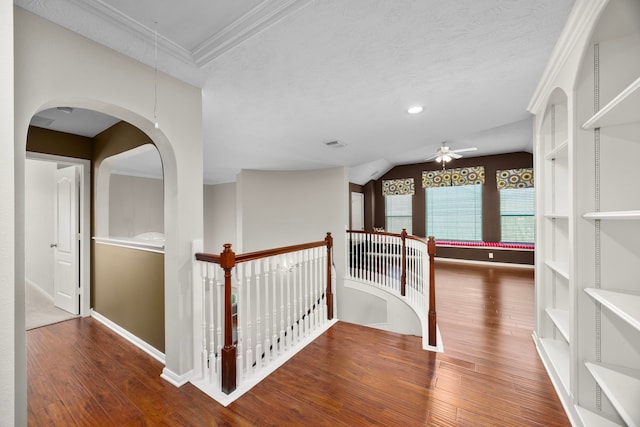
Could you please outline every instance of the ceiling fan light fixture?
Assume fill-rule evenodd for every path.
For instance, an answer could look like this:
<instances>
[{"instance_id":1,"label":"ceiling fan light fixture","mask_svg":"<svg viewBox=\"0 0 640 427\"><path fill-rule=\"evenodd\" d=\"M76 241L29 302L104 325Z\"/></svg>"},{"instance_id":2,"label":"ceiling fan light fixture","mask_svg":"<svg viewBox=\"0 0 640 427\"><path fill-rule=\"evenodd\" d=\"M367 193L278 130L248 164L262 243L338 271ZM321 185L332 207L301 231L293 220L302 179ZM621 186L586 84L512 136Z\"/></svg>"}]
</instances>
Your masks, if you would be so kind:
<instances>
[{"instance_id":1,"label":"ceiling fan light fixture","mask_svg":"<svg viewBox=\"0 0 640 427\"><path fill-rule=\"evenodd\" d=\"M413 115L421 113L423 111L423 107L419 105L418 105L408 108L407 113Z\"/></svg>"}]
</instances>

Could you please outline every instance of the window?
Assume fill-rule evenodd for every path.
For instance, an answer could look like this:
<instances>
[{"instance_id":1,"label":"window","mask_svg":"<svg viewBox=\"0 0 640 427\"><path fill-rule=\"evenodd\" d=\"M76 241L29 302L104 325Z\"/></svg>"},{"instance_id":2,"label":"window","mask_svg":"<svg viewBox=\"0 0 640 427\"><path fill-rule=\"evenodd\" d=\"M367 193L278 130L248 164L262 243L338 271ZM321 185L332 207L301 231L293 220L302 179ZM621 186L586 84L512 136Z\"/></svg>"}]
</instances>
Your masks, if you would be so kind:
<instances>
[{"instance_id":1,"label":"window","mask_svg":"<svg viewBox=\"0 0 640 427\"><path fill-rule=\"evenodd\" d=\"M385 195L385 221L386 231L392 233L401 233L403 228L405 229L408 234L412 234L412 195L408 194L403 195Z\"/></svg>"},{"instance_id":2,"label":"window","mask_svg":"<svg viewBox=\"0 0 640 427\"><path fill-rule=\"evenodd\" d=\"M426 208L426 228L428 236L433 236L438 240L449 240L482 241L482 185L466 185L425 188Z\"/></svg>"},{"instance_id":3,"label":"window","mask_svg":"<svg viewBox=\"0 0 640 427\"><path fill-rule=\"evenodd\" d=\"M500 190L501 242L534 243L535 237L534 196L534 188L520 188L504 189Z\"/></svg>"}]
</instances>

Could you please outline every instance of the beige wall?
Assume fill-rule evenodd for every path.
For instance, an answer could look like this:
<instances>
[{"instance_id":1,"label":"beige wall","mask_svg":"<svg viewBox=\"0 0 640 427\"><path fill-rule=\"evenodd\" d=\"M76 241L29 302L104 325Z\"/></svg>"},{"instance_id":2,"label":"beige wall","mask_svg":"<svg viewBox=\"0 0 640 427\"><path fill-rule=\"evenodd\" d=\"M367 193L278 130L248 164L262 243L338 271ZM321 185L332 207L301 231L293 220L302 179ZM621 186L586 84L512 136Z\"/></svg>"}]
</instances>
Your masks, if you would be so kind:
<instances>
[{"instance_id":1,"label":"beige wall","mask_svg":"<svg viewBox=\"0 0 640 427\"><path fill-rule=\"evenodd\" d=\"M56 163L34 160L26 160L25 171L25 279L36 285L53 298L54 294L54 285L53 281L54 269L54 262L53 251L49 245L55 241L54 228L55 188L55 173L58 167Z\"/></svg>"},{"instance_id":2,"label":"beige wall","mask_svg":"<svg viewBox=\"0 0 640 427\"><path fill-rule=\"evenodd\" d=\"M23 164L15 158L20 158L19 151L17 156L13 142L15 133L14 104L14 63L13 59L14 41L13 2L9 0L0 0L0 94L0 172L0 192L2 199L0 206L0 426L26 425L26 339L24 313L24 258L18 255L24 252L24 239L21 235L24 228L24 220L20 218L24 209L24 201L18 189L24 186Z\"/></svg>"},{"instance_id":3,"label":"beige wall","mask_svg":"<svg viewBox=\"0 0 640 427\"><path fill-rule=\"evenodd\" d=\"M208 253L217 253L221 252L225 243L231 243L234 248L239 244L237 235L236 218L236 187L235 182L215 185L204 185L204 250Z\"/></svg>"},{"instance_id":4,"label":"beige wall","mask_svg":"<svg viewBox=\"0 0 640 427\"><path fill-rule=\"evenodd\" d=\"M156 81L153 69L19 8L15 8L15 123L15 148L17 152L15 165L16 193L24 193L24 156L29 121L38 111L62 105L99 111L121 119L139 129L151 139L161 155L165 179L165 289L165 313L166 325L165 344L166 366L162 376L176 383L183 383L193 365L193 338L191 280L191 241L202 238L203 226L202 152L202 105L201 90L158 72ZM17 198L15 210L17 230L23 230L24 201ZM23 235L18 234L16 241L16 265L24 265ZM154 128L154 86L157 86L157 115L158 129ZM16 306L24 307L24 295L16 295ZM18 315L24 325L24 312ZM22 268L17 275L25 277Z\"/></svg>"},{"instance_id":5,"label":"beige wall","mask_svg":"<svg viewBox=\"0 0 640 427\"><path fill-rule=\"evenodd\" d=\"M93 292L94 298L93 309L100 314L155 348L161 352L165 352L164 323L164 254L103 244L95 243L94 284Z\"/></svg>"},{"instance_id":6,"label":"beige wall","mask_svg":"<svg viewBox=\"0 0 640 427\"><path fill-rule=\"evenodd\" d=\"M147 232L164 232L164 219L163 210L164 206L163 189L163 180L157 179L111 174L109 189L109 237L134 237L139 234Z\"/></svg>"},{"instance_id":7,"label":"beige wall","mask_svg":"<svg viewBox=\"0 0 640 427\"><path fill-rule=\"evenodd\" d=\"M345 312L354 301L343 298L345 296L343 283L345 256L345 232L348 222L348 174L345 168L332 168L320 170L281 172L267 171L241 171L236 182L238 214L238 235L242 237L242 253L246 252L296 244L323 240L327 232L331 232L334 238L333 260L336 267L338 282L334 293L338 300L338 317L342 318Z\"/></svg>"}]
</instances>

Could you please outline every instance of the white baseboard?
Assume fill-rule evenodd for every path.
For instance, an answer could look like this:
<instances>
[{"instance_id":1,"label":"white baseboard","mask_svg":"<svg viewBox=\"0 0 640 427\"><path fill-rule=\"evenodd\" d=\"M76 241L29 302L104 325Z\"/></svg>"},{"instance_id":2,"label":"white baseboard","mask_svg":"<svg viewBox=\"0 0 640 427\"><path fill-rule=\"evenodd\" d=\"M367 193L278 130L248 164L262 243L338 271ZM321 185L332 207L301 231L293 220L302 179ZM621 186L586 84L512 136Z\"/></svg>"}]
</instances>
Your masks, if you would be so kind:
<instances>
[{"instance_id":1,"label":"white baseboard","mask_svg":"<svg viewBox=\"0 0 640 427\"><path fill-rule=\"evenodd\" d=\"M162 372L161 377L165 380L178 388L190 381L194 371L191 370L184 374L180 375L177 374L165 367Z\"/></svg>"},{"instance_id":2,"label":"white baseboard","mask_svg":"<svg viewBox=\"0 0 640 427\"><path fill-rule=\"evenodd\" d=\"M95 319L142 350L163 364L165 364L165 354L161 352L149 344L129 332L120 326L98 313L92 309L91 312L91 317Z\"/></svg>"},{"instance_id":3,"label":"white baseboard","mask_svg":"<svg viewBox=\"0 0 640 427\"><path fill-rule=\"evenodd\" d=\"M529 269L534 269L536 265L511 263L497 262L485 261L450 258L436 257L435 260L441 262L471 264L487 266L508 267L514 268Z\"/></svg>"}]
</instances>

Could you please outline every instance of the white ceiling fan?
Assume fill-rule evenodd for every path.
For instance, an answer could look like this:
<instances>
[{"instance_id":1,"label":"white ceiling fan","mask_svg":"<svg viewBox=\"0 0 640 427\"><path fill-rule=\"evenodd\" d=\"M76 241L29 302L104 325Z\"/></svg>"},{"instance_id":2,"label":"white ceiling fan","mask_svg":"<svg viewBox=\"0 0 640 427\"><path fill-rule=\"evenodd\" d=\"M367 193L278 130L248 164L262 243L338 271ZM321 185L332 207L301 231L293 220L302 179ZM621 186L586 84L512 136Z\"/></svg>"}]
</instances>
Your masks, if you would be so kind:
<instances>
[{"instance_id":1,"label":"white ceiling fan","mask_svg":"<svg viewBox=\"0 0 640 427\"><path fill-rule=\"evenodd\" d=\"M458 159L463 157L460 153L473 151L477 151L477 147L473 147L454 150L451 150L446 144L446 142L443 142L441 147L437 150L436 154L426 159L426 161L430 161L435 159L437 162L441 162L446 163L454 159Z\"/></svg>"}]
</instances>

